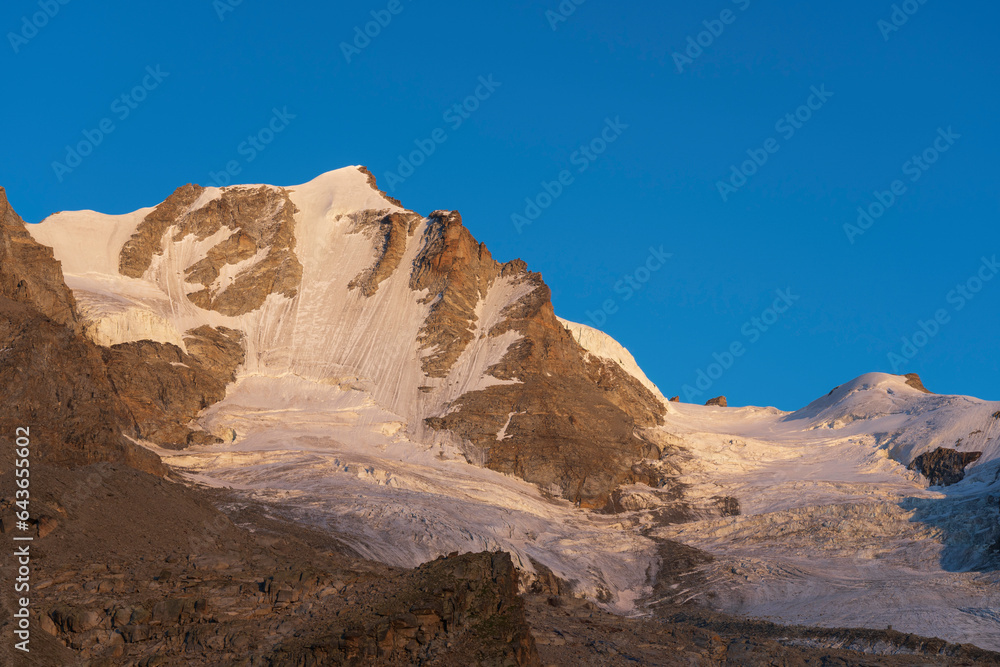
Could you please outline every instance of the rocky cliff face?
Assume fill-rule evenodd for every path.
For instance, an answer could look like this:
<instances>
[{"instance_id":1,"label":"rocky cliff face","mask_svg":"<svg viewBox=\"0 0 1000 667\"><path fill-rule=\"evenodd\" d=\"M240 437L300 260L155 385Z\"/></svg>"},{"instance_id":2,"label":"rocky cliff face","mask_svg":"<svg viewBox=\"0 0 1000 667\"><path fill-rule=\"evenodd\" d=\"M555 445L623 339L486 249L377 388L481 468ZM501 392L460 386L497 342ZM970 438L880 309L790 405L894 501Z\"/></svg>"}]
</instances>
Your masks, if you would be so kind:
<instances>
[{"instance_id":1,"label":"rocky cliff face","mask_svg":"<svg viewBox=\"0 0 1000 667\"><path fill-rule=\"evenodd\" d=\"M26 230L24 222L10 206L4 189L0 186L0 295L16 302L30 305L37 311L56 323L73 327L77 324L74 309L75 301L70 291L65 285L60 265L54 258L52 250L34 241Z\"/></svg>"},{"instance_id":2,"label":"rocky cliff face","mask_svg":"<svg viewBox=\"0 0 1000 667\"><path fill-rule=\"evenodd\" d=\"M513 474L546 487L554 485L564 497L588 507L603 507L618 484L651 481L633 473L632 466L651 454L650 446L635 435L637 428L659 424L665 411L661 401L635 378L626 374L615 364L590 357L557 319L552 308L549 289L538 274L529 272L523 262L496 263L483 245L476 242L457 213L434 212L425 233L423 250L412 270L411 285L414 290L426 289L434 303L421 331L420 343L435 352L424 358L424 369L430 377L445 377L474 337L478 306L486 298L493 283L501 277L530 287L526 294L504 308L501 319L482 335L492 338L513 331L519 338L487 373L507 382L464 394L451 404L445 416L426 419L431 426L460 434L484 453L487 467Z\"/></svg>"},{"instance_id":3,"label":"rocky cliff face","mask_svg":"<svg viewBox=\"0 0 1000 667\"><path fill-rule=\"evenodd\" d=\"M188 332L185 342L187 353L175 345L145 341L118 344L102 352L113 388L129 408L137 421L139 437L172 449L181 449L188 445L221 442L217 437L187 426L201 411L225 397L227 385L235 380L236 370L244 360L241 332L230 329L204 326Z\"/></svg>"},{"instance_id":4,"label":"rocky cliff face","mask_svg":"<svg viewBox=\"0 0 1000 667\"><path fill-rule=\"evenodd\" d=\"M207 250L190 258L190 264L184 268L185 282L202 288L185 294L186 298L201 308L232 316L245 314L261 307L268 296L275 293L294 298L302 276L302 267L295 255L294 216L295 208L283 191L265 187L230 189L201 206L195 206L205 189L198 186L188 185L180 188L141 221L135 232L121 249L119 263L121 275L140 279L152 265L155 257L164 255L164 242L181 243L190 236L197 242L210 241Z\"/></svg>"}]
</instances>

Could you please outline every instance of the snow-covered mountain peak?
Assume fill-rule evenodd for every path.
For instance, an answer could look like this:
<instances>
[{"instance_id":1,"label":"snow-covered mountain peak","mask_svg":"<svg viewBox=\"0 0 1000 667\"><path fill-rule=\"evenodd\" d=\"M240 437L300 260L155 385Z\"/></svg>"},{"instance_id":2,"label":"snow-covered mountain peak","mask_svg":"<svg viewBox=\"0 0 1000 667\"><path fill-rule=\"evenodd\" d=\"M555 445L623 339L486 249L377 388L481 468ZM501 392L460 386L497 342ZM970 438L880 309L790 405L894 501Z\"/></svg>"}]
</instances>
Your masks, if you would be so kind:
<instances>
[{"instance_id":1,"label":"snow-covered mountain peak","mask_svg":"<svg viewBox=\"0 0 1000 667\"><path fill-rule=\"evenodd\" d=\"M812 402L807 406L788 415L787 420L808 419L814 420L842 418L853 413L869 418L905 411L928 396L929 394L914 387L907 377L883 373L871 372L860 376L835 388L827 395Z\"/></svg>"}]
</instances>

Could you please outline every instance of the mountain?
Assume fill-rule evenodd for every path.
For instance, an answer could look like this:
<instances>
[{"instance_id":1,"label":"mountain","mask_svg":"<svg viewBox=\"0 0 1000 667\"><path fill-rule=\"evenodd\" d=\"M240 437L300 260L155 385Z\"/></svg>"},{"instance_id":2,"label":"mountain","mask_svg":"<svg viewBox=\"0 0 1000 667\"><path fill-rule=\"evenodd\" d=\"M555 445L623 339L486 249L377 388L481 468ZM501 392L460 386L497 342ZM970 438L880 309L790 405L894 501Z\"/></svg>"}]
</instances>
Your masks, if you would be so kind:
<instances>
[{"instance_id":1,"label":"mountain","mask_svg":"<svg viewBox=\"0 0 1000 667\"><path fill-rule=\"evenodd\" d=\"M367 430L393 429L429 446L460 442L466 458L544 486L585 507L603 507L619 483L651 480L648 474L631 468L655 447L636 431L659 424L666 409L645 384L602 356L587 355L553 314L548 287L519 260L500 265L469 233L457 212L437 211L424 218L383 195L365 170L347 167L297 187L244 186L223 189L183 186L157 207L122 216L104 216L90 212L56 214L30 230L36 240L56 250L83 316L83 328L94 341L112 349L143 340L143 349L132 349L134 359L174 365L176 376L200 372L230 382L236 365L241 367L238 387L295 381L299 400L368 401L382 411L361 421ZM165 418L186 423L196 415L190 407L156 405L141 436L171 449L210 438L203 432L159 434L154 423ZM242 338L243 352L220 350L215 360L190 345L192 335L210 337L204 344L217 349ZM142 379L126 392L134 402L156 403ZM221 399L208 387L198 394L201 409ZM330 386L342 389L332 400Z\"/></svg>"},{"instance_id":2,"label":"mountain","mask_svg":"<svg viewBox=\"0 0 1000 667\"><path fill-rule=\"evenodd\" d=\"M26 230L7 205L0 289L10 308L29 308L48 323L9 334L0 344L20 351L22 362L0 364L13 379L29 365L41 331L61 340L50 365L33 369L24 405L64 401L47 423L83 462L125 459L131 465L225 493L229 508L260 502L294 523L335 537L342 550L389 567L413 568L455 552L508 552L522 590L588 598L610 612L654 614L679 604L809 626L895 628L1000 651L997 496L1000 492L1000 403L929 393L918 378L868 373L798 411L669 404L624 347L603 332L556 317L545 282L520 261L496 262L454 211L413 212L380 191L367 169L349 166L297 186L180 187L161 204L121 216L63 211ZM41 418L37 407L12 419ZM85 397L60 390L82 384ZM76 420L95 432L73 432Z\"/></svg>"}]
</instances>

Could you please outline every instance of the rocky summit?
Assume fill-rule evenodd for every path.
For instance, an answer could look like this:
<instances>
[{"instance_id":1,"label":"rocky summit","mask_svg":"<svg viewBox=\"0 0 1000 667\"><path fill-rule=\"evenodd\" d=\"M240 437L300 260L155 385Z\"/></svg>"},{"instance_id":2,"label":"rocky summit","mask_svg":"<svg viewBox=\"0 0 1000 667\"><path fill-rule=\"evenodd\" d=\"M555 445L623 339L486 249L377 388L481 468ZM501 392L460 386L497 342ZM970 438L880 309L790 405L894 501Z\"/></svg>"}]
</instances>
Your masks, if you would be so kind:
<instances>
[{"instance_id":1,"label":"rocky summit","mask_svg":"<svg viewBox=\"0 0 1000 667\"><path fill-rule=\"evenodd\" d=\"M0 645L4 665L490 665L999 664L1000 552L1000 403L930 393L916 375L865 374L793 413L765 407L728 407L723 396L702 407L666 399L624 347L603 332L556 317L546 282L520 260L496 261L455 210L416 213L380 191L370 171L348 166L297 186L180 187L163 202L125 215L65 211L26 226L0 192L0 376L4 390L0 434L31 427L31 520L26 528L11 521L17 500L12 447L0 448L0 533L33 535L30 656ZM5 596L0 624L12 637L14 608ZM4 582L14 580L16 564L2 560Z\"/></svg>"}]
</instances>

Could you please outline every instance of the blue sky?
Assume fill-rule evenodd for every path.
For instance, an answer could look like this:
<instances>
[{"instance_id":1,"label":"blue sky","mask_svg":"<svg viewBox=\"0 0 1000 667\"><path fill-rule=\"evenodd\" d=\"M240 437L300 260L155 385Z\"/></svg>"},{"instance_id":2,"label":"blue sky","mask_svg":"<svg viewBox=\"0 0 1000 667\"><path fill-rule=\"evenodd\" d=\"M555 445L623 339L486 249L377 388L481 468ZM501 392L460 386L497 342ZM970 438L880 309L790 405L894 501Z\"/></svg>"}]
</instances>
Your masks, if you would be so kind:
<instances>
[{"instance_id":1,"label":"blue sky","mask_svg":"<svg viewBox=\"0 0 1000 667\"><path fill-rule=\"evenodd\" d=\"M117 214L159 202L184 183L212 184L230 164L240 171L233 181L293 185L340 166L364 163L408 207L425 214L438 208L461 210L466 224L500 261L521 257L551 285L556 312L567 319L600 324L627 347L664 393L700 402L724 393L732 404L765 404L793 410L865 371L919 372L930 390L997 399L1000 278L987 260L999 253L997 174L1000 62L994 37L1000 9L995 3L909 0L895 15L892 2L801 3L748 0L691 3L518 1L494 5L409 0L328 3L189 0L97 6L77 0L13 0L0 11L6 101L0 179L17 211L33 223L58 210L91 209ZM76 160L66 147L99 140L91 153ZM882 214L857 227L858 207ZM415 150L418 167L399 169Z\"/></svg>"}]
</instances>

